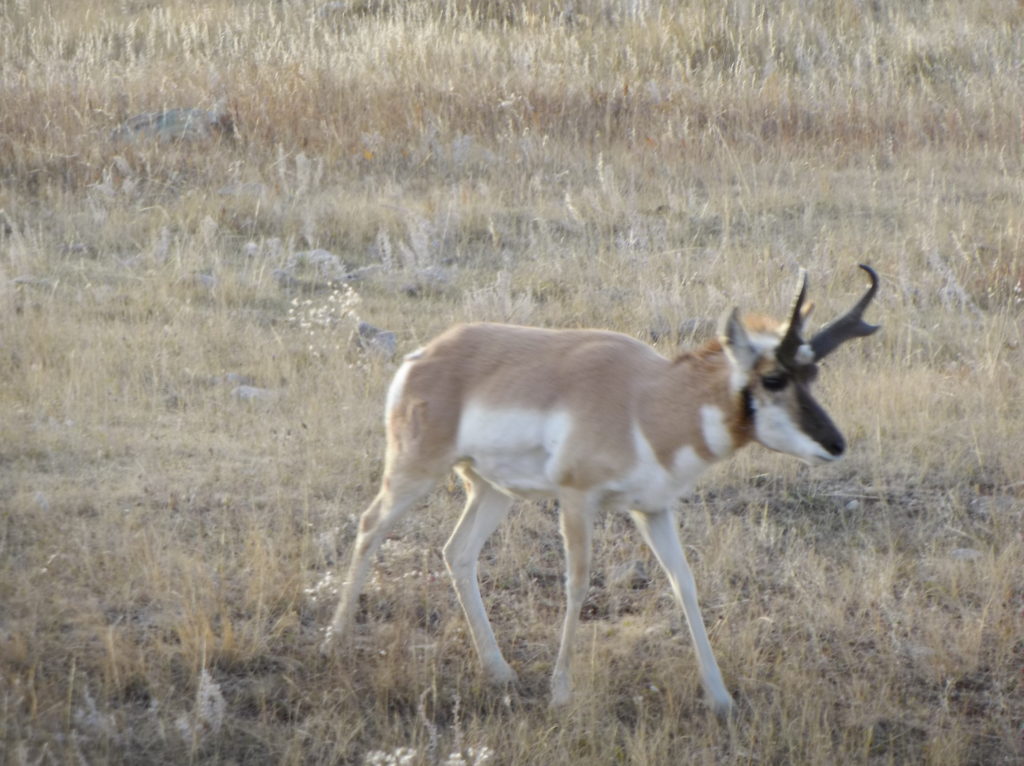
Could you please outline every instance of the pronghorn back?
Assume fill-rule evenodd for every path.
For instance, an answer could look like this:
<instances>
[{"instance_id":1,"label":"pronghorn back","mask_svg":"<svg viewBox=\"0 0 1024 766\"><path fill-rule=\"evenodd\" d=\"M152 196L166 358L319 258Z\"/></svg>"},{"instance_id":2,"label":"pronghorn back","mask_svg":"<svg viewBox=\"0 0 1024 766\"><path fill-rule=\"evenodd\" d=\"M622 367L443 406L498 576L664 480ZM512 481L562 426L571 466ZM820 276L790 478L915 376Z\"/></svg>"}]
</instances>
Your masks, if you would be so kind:
<instances>
[{"instance_id":1,"label":"pronghorn back","mask_svg":"<svg viewBox=\"0 0 1024 766\"><path fill-rule=\"evenodd\" d=\"M699 407L709 404L731 411L738 402L727 386L729 368L718 339L670 361L646 344L623 334L600 330L554 330L487 323L454 326L423 348L407 356L388 395L387 417L389 433L415 432L423 441L439 445L454 441L467 409L482 412L515 411L538 414L569 413L581 436L629 442L633 423L640 421L644 434L654 442L656 452L667 461L670 452L689 436L700 442ZM742 441L742 416L735 423L737 441ZM712 451L701 441L698 450L710 459Z\"/></svg>"}]
</instances>

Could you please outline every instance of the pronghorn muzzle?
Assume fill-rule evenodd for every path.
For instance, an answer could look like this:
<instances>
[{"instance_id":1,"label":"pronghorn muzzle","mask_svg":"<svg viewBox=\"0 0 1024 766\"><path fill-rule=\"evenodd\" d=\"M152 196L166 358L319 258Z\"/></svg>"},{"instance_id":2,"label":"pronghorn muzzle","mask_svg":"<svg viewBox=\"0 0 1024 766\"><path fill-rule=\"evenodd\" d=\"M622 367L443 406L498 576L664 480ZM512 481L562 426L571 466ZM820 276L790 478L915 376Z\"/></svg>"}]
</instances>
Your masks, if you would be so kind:
<instances>
[{"instance_id":1,"label":"pronghorn muzzle","mask_svg":"<svg viewBox=\"0 0 1024 766\"><path fill-rule=\"evenodd\" d=\"M826 412L811 395L806 385L797 384L796 391L798 425L801 431L818 443L833 457L838 458L845 450L845 440L842 434Z\"/></svg>"}]
</instances>

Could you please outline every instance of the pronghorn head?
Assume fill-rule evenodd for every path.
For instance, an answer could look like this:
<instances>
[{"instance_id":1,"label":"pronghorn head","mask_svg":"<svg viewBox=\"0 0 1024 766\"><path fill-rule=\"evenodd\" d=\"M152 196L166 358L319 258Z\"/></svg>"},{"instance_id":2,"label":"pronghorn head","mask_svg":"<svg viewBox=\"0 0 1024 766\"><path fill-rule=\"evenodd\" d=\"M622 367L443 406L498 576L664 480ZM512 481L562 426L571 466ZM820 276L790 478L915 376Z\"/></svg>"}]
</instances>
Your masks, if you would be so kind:
<instances>
[{"instance_id":1,"label":"pronghorn head","mask_svg":"<svg viewBox=\"0 0 1024 766\"><path fill-rule=\"evenodd\" d=\"M839 458L845 450L845 440L829 416L813 397L809 389L818 372L817 363L847 340L872 334L880 328L864 321L861 316L877 291L878 279L873 269L861 264L871 281L868 290L848 312L829 324L807 341L802 338L803 325L812 306L805 306L806 273L801 269L797 293L788 323L775 326L761 319L742 321L736 308L723 319L720 338L733 367L733 386L742 393L751 423L751 434L756 441L771 449L794 455L809 463L832 461Z\"/></svg>"}]
</instances>

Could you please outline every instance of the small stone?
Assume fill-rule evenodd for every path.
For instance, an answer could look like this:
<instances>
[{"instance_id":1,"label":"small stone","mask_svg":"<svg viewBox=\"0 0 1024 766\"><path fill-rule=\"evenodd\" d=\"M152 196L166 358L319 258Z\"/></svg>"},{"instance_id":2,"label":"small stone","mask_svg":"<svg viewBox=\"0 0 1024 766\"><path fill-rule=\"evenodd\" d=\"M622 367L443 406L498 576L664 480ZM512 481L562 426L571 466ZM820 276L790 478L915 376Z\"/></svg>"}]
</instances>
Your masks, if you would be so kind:
<instances>
[{"instance_id":1,"label":"small stone","mask_svg":"<svg viewBox=\"0 0 1024 766\"><path fill-rule=\"evenodd\" d=\"M176 108L163 111L141 114L133 117L126 121L112 133L112 137L116 140L132 141L142 137L154 138L161 142L186 141L211 138L217 136L233 137L235 133L234 123L229 113L223 107L219 106L211 110L192 108Z\"/></svg>"},{"instance_id":2,"label":"small stone","mask_svg":"<svg viewBox=\"0 0 1024 766\"><path fill-rule=\"evenodd\" d=\"M927 660L935 655L935 650L930 647L918 644L908 644L906 648L908 654L912 659L919 660Z\"/></svg>"},{"instance_id":3,"label":"small stone","mask_svg":"<svg viewBox=\"0 0 1024 766\"><path fill-rule=\"evenodd\" d=\"M393 357L397 350L397 338L394 332L379 329L366 322L360 322L352 337L352 345L364 353L372 353L387 358Z\"/></svg>"},{"instance_id":4,"label":"small stone","mask_svg":"<svg viewBox=\"0 0 1024 766\"><path fill-rule=\"evenodd\" d=\"M252 197L256 198L263 197L267 194L268 189L264 184L256 182L250 182L246 183L235 183L226 185L217 190L218 195L230 197Z\"/></svg>"},{"instance_id":5,"label":"small stone","mask_svg":"<svg viewBox=\"0 0 1024 766\"><path fill-rule=\"evenodd\" d=\"M57 288L58 280L49 278L40 278L29 275L21 275L13 279L12 283L19 286L28 286L46 289L52 289Z\"/></svg>"},{"instance_id":6,"label":"small stone","mask_svg":"<svg viewBox=\"0 0 1024 766\"><path fill-rule=\"evenodd\" d=\"M236 386L253 386L254 379L251 376L236 372L228 372L219 379L219 382Z\"/></svg>"},{"instance_id":7,"label":"small stone","mask_svg":"<svg viewBox=\"0 0 1024 766\"><path fill-rule=\"evenodd\" d=\"M963 561L975 561L980 559L983 555L981 551L969 548L957 548L950 552L950 555L953 559Z\"/></svg>"},{"instance_id":8,"label":"small stone","mask_svg":"<svg viewBox=\"0 0 1024 766\"><path fill-rule=\"evenodd\" d=\"M231 395L234 399L247 402L268 401L275 399L278 395L277 391L257 387L249 385L239 385L231 391Z\"/></svg>"},{"instance_id":9,"label":"small stone","mask_svg":"<svg viewBox=\"0 0 1024 766\"><path fill-rule=\"evenodd\" d=\"M347 269L338 256L326 250L317 248L313 250L296 252L288 260L284 269L292 273L306 269L312 271L320 278L331 280L343 281L347 274Z\"/></svg>"},{"instance_id":10,"label":"small stone","mask_svg":"<svg viewBox=\"0 0 1024 766\"><path fill-rule=\"evenodd\" d=\"M367 266L357 268L348 273L346 276L347 281L351 282L364 280L377 274L384 268L378 264L372 264Z\"/></svg>"},{"instance_id":11,"label":"small stone","mask_svg":"<svg viewBox=\"0 0 1024 766\"><path fill-rule=\"evenodd\" d=\"M195 272L192 276L192 280L196 286L205 288L212 291L217 285L217 278L211 274L200 272Z\"/></svg>"},{"instance_id":12,"label":"small stone","mask_svg":"<svg viewBox=\"0 0 1024 766\"><path fill-rule=\"evenodd\" d=\"M276 280L280 288L285 289L292 289L299 288L303 285L300 280L296 279L292 273L285 269L274 269L271 273Z\"/></svg>"},{"instance_id":13,"label":"small stone","mask_svg":"<svg viewBox=\"0 0 1024 766\"><path fill-rule=\"evenodd\" d=\"M639 560L630 561L613 567L609 575L609 585L614 588L620 588L638 590L646 588L650 583L650 577L643 562Z\"/></svg>"},{"instance_id":14,"label":"small stone","mask_svg":"<svg viewBox=\"0 0 1024 766\"><path fill-rule=\"evenodd\" d=\"M65 254L84 257L94 257L96 254L95 250L90 245L80 242L72 242L70 243L66 243L62 248L62 250Z\"/></svg>"}]
</instances>

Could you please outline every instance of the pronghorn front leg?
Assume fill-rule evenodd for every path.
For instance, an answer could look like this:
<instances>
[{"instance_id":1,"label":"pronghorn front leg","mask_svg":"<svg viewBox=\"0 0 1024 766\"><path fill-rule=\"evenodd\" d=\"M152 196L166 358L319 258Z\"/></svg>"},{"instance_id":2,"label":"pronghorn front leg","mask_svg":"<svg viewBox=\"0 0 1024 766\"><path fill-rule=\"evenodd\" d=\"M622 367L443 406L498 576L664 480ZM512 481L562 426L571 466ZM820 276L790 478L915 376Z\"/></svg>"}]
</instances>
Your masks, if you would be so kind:
<instances>
[{"instance_id":1,"label":"pronghorn front leg","mask_svg":"<svg viewBox=\"0 0 1024 766\"><path fill-rule=\"evenodd\" d=\"M713 709L718 715L725 715L732 711L733 701L724 684L721 673L713 653L699 607L695 582L678 535L674 513L668 510L655 513L631 511L631 515L642 535L668 576L672 589L686 616L697 657L703 683Z\"/></svg>"},{"instance_id":2,"label":"pronghorn front leg","mask_svg":"<svg viewBox=\"0 0 1024 766\"><path fill-rule=\"evenodd\" d=\"M566 567L566 609L559 651L551 679L551 706L556 707L567 705L571 697L571 682L570 669L573 651L573 644L581 610L589 585L593 519L595 507L595 501L583 492L565 489L560 494L561 507L560 522L565 551Z\"/></svg>"}]
</instances>

